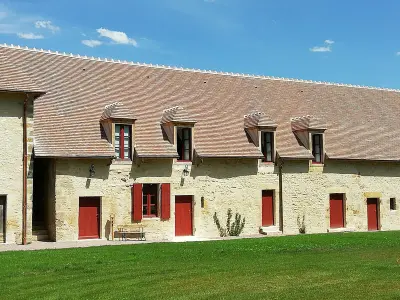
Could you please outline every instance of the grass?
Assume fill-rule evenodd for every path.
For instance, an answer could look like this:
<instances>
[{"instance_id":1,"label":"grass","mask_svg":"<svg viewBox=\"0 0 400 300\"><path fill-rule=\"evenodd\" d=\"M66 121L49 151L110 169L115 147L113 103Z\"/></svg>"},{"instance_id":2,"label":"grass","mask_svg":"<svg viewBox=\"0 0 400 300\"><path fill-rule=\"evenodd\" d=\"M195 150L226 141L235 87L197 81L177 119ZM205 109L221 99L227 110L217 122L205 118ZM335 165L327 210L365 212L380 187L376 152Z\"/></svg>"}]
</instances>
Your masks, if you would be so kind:
<instances>
[{"instance_id":1,"label":"grass","mask_svg":"<svg viewBox=\"0 0 400 300\"><path fill-rule=\"evenodd\" d=\"M400 299L400 232L379 232L375 233L357 233L289 236L285 237L190 243L168 243L81 248L57 250L6 252L0 253L0 298L9 299Z\"/></svg>"}]
</instances>

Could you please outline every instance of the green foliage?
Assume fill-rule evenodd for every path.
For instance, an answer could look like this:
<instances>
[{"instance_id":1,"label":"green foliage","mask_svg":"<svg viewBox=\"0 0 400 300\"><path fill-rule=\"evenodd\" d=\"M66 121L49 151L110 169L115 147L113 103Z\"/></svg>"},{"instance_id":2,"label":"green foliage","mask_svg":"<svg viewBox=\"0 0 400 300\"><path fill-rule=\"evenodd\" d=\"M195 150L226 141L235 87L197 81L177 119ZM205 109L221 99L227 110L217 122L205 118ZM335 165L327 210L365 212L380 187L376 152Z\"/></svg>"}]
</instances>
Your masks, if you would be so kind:
<instances>
[{"instance_id":1,"label":"green foliage","mask_svg":"<svg viewBox=\"0 0 400 300\"><path fill-rule=\"evenodd\" d=\"M226 227L222 227L219 220L216 211L214 214L213 218L218 230L221 237L232 236L239 236L243 230L243 229L245 225L245 218L242 219L241 215L238 213L235 214L235 218L233 222L231 224L232 216L232 210L229 208L227 212L227 216Z\"/></svg>"},{"instance_id":2,"label":"green foliage","mask_svg":"<svg viewBox=\"0 0 400 300\"><path fill-rule=\"evenodd\" d=\"M301 222L300 220L300 216L298 216L297 221L298 226L299 230L299 233L304 234L306 233L305 219L305 215L303 215Z\"/></svg>"}]
</instances>

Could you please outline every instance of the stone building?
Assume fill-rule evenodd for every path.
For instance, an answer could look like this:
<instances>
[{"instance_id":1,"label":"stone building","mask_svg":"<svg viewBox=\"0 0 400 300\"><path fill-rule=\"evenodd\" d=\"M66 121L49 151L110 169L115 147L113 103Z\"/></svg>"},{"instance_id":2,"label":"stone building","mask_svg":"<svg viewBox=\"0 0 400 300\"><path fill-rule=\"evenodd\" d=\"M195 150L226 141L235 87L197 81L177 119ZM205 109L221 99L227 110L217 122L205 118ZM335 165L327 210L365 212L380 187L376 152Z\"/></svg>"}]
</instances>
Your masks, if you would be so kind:
<instances>
[{"instance_id":1,"label":"stone building","mask_svg":"<svg viewBox=\"0 0 400 300\"><path fill-rule=\"evenodd\" d=\"M113 230L110 223L112 217L115 225L142 224L148 240L171 240L178 236L215 237L219 234L213 220L214 212L224 221L228 208L246 218L243 234L273 234L324 233L338 231L400 230L400 216L397 200L400 196L400 119L396 116L400 110L400 92L396 90L248 75L184 69L70 55L61 53L3 45L0 49L0 125L5 133L0 144L0 216L2 236L5 243L19 243L39 239L66 241L91 238L109 239Z\"/></svg>"}]
</instances>

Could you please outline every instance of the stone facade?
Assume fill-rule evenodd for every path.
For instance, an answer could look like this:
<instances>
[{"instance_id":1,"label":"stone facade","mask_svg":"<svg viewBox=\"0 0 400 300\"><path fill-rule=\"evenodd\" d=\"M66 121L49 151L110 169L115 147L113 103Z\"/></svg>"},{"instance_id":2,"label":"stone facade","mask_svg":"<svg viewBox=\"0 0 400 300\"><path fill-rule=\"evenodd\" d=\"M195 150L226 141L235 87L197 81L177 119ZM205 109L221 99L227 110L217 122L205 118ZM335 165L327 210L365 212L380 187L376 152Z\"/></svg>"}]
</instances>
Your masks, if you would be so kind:
<instances>
[{"instance_id":1,"label":"stone facade","mask_svg":"<svg viewBox=\"0 0 400 300\"><path fill-rule=\"evenodd\" d=\"M2 130L2 138L0 144L0 172L1 176L0 185L0 194L6 197L6 230L5 243L22 243L22 220L23 186L23 106L26 95L15 93L0 93L0 127ZM32 198L33 188L31 175L33 171L33 162L32 158L33 142L33 106L32 101L29 101L27 110L28 154L27 207L27 242L31 242L32 222Z\"/></svg>"},{"instance_id":2,"label":"stone facade","mask_svg":"<svg viewBox=\"0 0 400 300\"><path fill-rule=\"evenodd\" d=\"M227 209L232 207L233 213L238 212L247 219L243 234L257 234L261 225L261 216L262 190L275 190L275 225L279 228L279 183L278 168L273 165L260 163L255 159L213 159L209 158L199 165L189 165L189 175L183 175L185 163L177 163L170 159L147 160L139 165L128 163L119 163L98 159L89 160L57 159L55 163L56 180L55 185L55 209L56 213L55 228L57 241L76 240L78 235L79 196L101 196L101 238L107 239L111 238L110 223L110 215L115 215L115 225L131 224L132 203L131 196L131 184L136 183L171 183L171 219L164 221L157 218L142 219L149 240L172 240L175 234L174 199L176 195L193 195L193 234L198 237L217 237L218 232L213 220L213 215L216 211L222 223L225 223ZM283 234L297 234L304 215L306 233L329 233L329 193L345 193L345 218L346 230L367 231L367 214L366 197L380 197L380 218L381 230L400 230L400 212L389 210L389 198L395 197L400 198L400 163L387 163L326 161L325 166L313 166L307 161L284 161L283 172ZM89 178L90 164L94 164L96 173L93 178ZM204 207L201 207L201 197L204 197Z\"/></svg>"}]
</instances>

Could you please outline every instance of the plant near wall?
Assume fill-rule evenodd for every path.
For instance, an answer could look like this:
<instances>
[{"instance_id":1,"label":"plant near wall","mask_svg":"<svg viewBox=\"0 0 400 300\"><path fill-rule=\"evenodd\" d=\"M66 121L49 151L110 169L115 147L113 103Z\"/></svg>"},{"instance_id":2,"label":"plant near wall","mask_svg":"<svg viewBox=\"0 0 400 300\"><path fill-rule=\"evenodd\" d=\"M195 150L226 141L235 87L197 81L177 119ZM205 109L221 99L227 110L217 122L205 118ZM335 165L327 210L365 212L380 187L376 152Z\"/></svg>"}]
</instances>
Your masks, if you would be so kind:
<instances>
[{"instance_id":1,"label":"plant near wall","mask_svg":"<svg viewBox=\"0 0 400 300\"><path fill-rule=\"evenodd\" d=\"M299 230L300 235L301 234L305 234L306 232L305 220L305 216L304 213L301 222L300 220L300 216L298 216L297 221L298 226Z\"/></svg>"},{"instance_id":2,"label":"plant near wall","mask_svg":"<svg viewBox=\"0 0 400 300\"><path fill-rule=\"evenodd\" d=\"M213 218L218 230L221 237L232 236L239 236L243 230L245 225L245 218L242 219L242 216L238 213L236 213L233 222L232 221L232 211L230 207L227 212L227 216L226 227L222 227L222 226L216 212L214 214Z\"/></svg>"}]
</instances>

